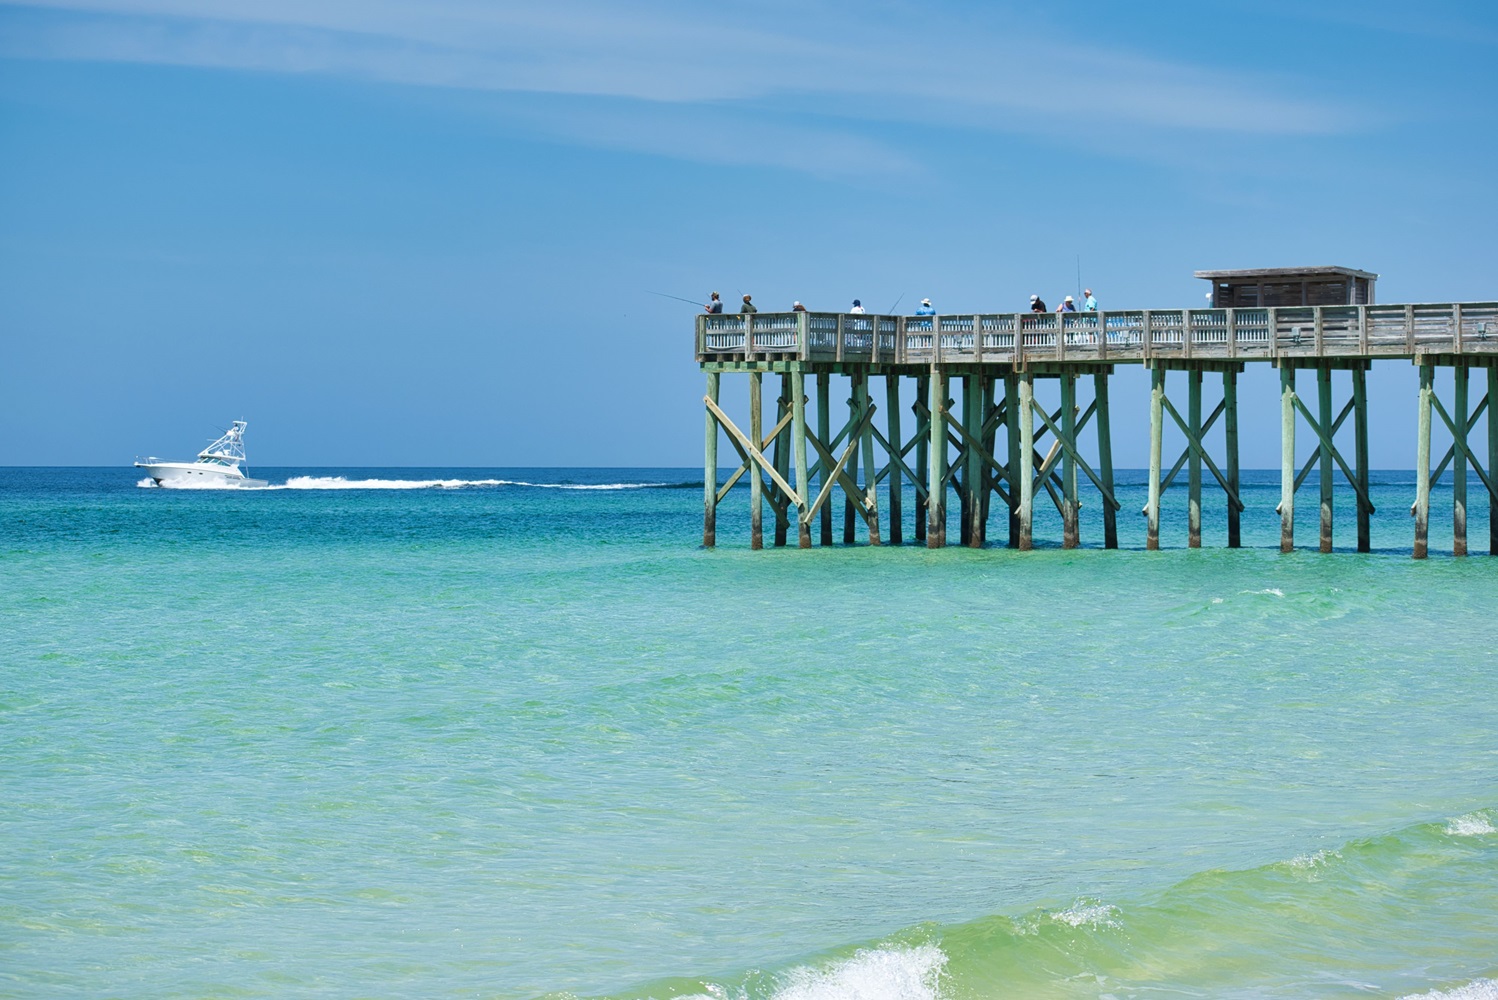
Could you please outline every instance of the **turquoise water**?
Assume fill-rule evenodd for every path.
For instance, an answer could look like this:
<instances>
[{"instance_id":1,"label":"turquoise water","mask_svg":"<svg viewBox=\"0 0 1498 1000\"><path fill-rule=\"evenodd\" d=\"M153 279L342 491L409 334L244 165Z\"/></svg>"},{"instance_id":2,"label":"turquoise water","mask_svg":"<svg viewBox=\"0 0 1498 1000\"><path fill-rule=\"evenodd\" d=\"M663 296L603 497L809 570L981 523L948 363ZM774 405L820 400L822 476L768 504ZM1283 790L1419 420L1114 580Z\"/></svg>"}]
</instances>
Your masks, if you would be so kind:
<instances>
[{"instance_id":1,"label":"turquoise water","mask_svg":"<svg viewBox=\"0 0 1498 1000\"><path fill-rule=\"evenodd\" d=\"M737 491L719 521L717 551L701 551L701 475L681 470L255 470L307 488L228 492L139 489L131 469L0 470L0 995L20 997L618 997L835 998L1444 996L1498 998L1498 700L1493 683L1498 562L1449 557L1449 491L1437 491L1432 559L1410 560L1409 474L1376 475L1375 554L1278 553L1277 476L1254 476L1242 550L1185 550L1181 495L1172 492L1161 553L1144 553L1140 477L1124 476L1123 552L893 547L747 551L747 491ZM1339 495L1338 547L1354 544L1350 497ZM1315 545L1315 501L1302 494L1300 541ZM389 489L423 479L533 483ZM1208 545L1221 545L1221 509L1208 507ZM1098 541L1096 503L1084 511L1084 542ZM1473 550L1486 552L1486 518L1472 517ZM1053 511L1036 533L1059 538Z\"/></svg>"}]
</instances>

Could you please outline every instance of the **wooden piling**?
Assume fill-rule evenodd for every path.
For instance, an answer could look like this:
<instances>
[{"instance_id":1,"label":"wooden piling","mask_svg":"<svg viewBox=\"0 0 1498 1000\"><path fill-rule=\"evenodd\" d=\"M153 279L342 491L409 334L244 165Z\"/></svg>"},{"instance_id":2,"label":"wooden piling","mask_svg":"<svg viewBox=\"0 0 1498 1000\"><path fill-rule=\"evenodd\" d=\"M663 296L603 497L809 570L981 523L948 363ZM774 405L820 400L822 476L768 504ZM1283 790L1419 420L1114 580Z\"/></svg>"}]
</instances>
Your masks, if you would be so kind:
<instances>
[{"instance_id":1,"label":"wooden piling","mask_svg":"<svg viewBox=\"0 0 1498 1000\"><path fill-rule=\"evenodd\" d=\"M1033 377L1027 372L1020 376L1018 386L1018 413L1020 460L1016 474L1019 480L1019 537L1018 548L1022 551L1032 550L1033 502L1035 473L1032 465L1034 448Z\"/></svg>"},{"instance_id":2,"label":"wooden piling","mask_svg":"<svg viewBox=\"0 0 1498 1000\"><path fill-rule=\"evenodd\" d=\"M844 545L853 545L856 540L856 497L845 490L843 541ZM859 380L867 376L852 373L849 377L849 426L856 429L862 414L858 404L859 397L858 388ZM853 446L852 454L845 468L850 478L855 484L859 481L859 442L851 440L847 443Z\"/></svg>"},{"instance_id":3,"label":"wooden piling","mask_svg":"<svg viewBox=\"0 0 1498 1000\"><path fill-rule=\"evenodd\" d=\"M875 546L882 544L877 493L877 471L874 460L873 420L866 419L873 409L869 389L869 377L866 373L859 380L857 392L858 410L863 423L862 446L864 473L864 500L867 513L867 528L869 544Z\"/></svg>"},{"instance_id":4,"label":"wooden piling","mask_svg":"<svg viewBox=\"0 0 1498 1000\"><path fill-rule=\"evenodd\" d=\"M1467 366L1459 363L1452 368L1454 381L1453 404L1455 423L1455 463L1453 467L1453 555L1458 556L1467 556L1467 535L1466 526L1468 451L1468 410L1469 370Z\"/></svg>"},{"instance_id":5,"label":"wooden piling","mask_svg":"<svg viewBox=\"0 0 1498 1000\"><path fill-rule=\"evenodd\" d=\"M1488 472L1490 483L1498 474L1498 415L1494 412L1498 404L1498 367L1489 366L1487 370L1487 393L1488 409L1486 418L1488 438ZM1498 494L1489 489L1490 555L1498 555Z\"/></svg>"},{"instance_id":6,"label":"wooden piling","mask_svg":"<svg viewBox=\"0 0 1498 1000\"><path fill-rule=\"evenodd\" d=\"M718 483L717 450L719 435L718 423L711 409L706 409L705 425L704 504L703 547L715 548L715 533ZM707 376L706 395L715 404L719 403L720 377L718 372L709 372Z\"/></svg>"},{"instance_id":7,"label":"wooden piling","mask_svg":"<svg viewBox=\"0 0 1498 1000\"><path fill-rule=\"evenodd\" d=\"M1060 376L1062 433L1069 447L1064 447L1062 454L1062 475L1063 497L1062 513L1063 527L1063 549L1073 549L1080 545L1078 520L1079 506L1076 463L1073 456L1076 438L1076 376L1070 372Z\"/></svg>"},{"instance_id":8,"label":"wooden piling","mask_svg":"<svg viewBox=\"0 0 1498 1000\"><path fill-rule=\"evenodd\" d=\"M902 505L903 491L901 468L896 458L904 458L899 454L904 444L900 424L899 375L890 372L886 375L887 431L891 453L888 466L889 524L889 542L895 545L903 545Z\"/></svg>"},{"instance_id":9,"label":"wooden piling","mask_svg":"<svg viewBox=\"0 0 1498 1000\"><path fill-rule=\"evenodd\" d=\"M965 425L971 440L967 449L963 479L967 515L966 544L979 549L983 544L983 490L986 479L982 457L977 448L972 446L971 442L981 442L983 438L983 424L986 415L983 406L983 384L987 379L977 375L964 376L964 403Z\"/></svg>"},{"instance_id":10,"label":"wooden piling","mask_svg":"<svg viewBox=\"0 0 1498 1000\"><path fill-rule=\"evenodd\" d=\"M1281 518L1281 552L1288 553L1294 550L1294 503L1296 474L1295 459L1295 394L1294 389L1295 369L1287 365L1280 365L1282 433L1282 473L1281 496L1279 511Z\"/></svg>"},{"instance_id":11,"label":"wooden piling","mask_svg":"<svg viewBox=\"0 0 1498 1000\"><path fill-rule=\"evenodd\" d=\"M940 367L933 365L930 374L930 467L928 487L928 510L927 543L929 548L945 547L946 522L945 499L945 485L947 470L947 445L945 419L948 382Z\"/></svg>"},{"instance_id":12,"label":"wooden piling","mask_svg":"<svg viewBox=\"0 0 1498 1000\"><path fill-rule=\"evenodd\" d=\"M785 426L775 437L773 464L782 481L789 480L791 427ZM779 502L774 505L776 517L774 545L782 548L787 544L789 521L789 510L794 498L780 495ZM780 391L777 401L777 426L782 426L786 417L791 411L791 400L790 375L783 372L780 377Z\"/></svg>"},{"instance_id":13,"label":"wooden piling","mask_svg":"<svg viewBox=\"0 0 1498 1000\"><path fill-rule=\"evenodd\" d=\"M1357 505L1357 552L1366 553L1371 552L1371 511L1364 499L1370 496L1368 415L1367 410L1366 371L1358 367L1351 372L1353 390L1356 474L1360 492Z\"/></svg>"},{"instance_id":14,"label":"wooden piling","mask_svg":"<svg viewBox=\"0 0 1498 1000\"><path fill-rule=\"evenodd\" d=\"M1239 431L1237 397L1236 370L1230 367L1223 372L1223 392L1225 431L1225 450L1226 474L1231 492L1227 506L1227 544L1229 548L1238 548L1241 544L1241 509L1232 501L1232 497L1241 497L1241 488L1239 462Z\"/></svg>"},{"instance_id":15,"label":"wooden piling","mask_svg":"<svg viewBox=\"0 0 1498 1000\"><path fill-rule=\"evenodd\" d=\"M831 450L830 374L822 372L817 374L817 416L818 424L817 435L823 446ZM829 546L833 544L832 505L824 502L820 511L820 545ZM819 471L819 485L829 479L831 471L824 466Z\"/></svg>"},{"instance_id":16,"label":"wooden piling","mask_svg":"<svg viewBox=\"0 0 1498 1000\"><path fill-rule=\"evenodd\" d=\"M1188 548L1201 548L1201 473L1202 465L1201 428L1201 403L1203 376L1202 370L1193 368L1188 374L1188 424L1190 440L1188 446Z\"/></svg>"},{"instance_id":17,"label":"wooden piling","mask_svg":"<svg viewBox=\"0 0 1498 1000\"><path fill-rule=\"evenodd\" d=\"M792 412L792 446L795 471L795 485L798 495L796 500L798 535L798 547L804 549L811 548L810 525L806 518L811 498L807 449L806 403L804 373L799 369L791 374Z\"/></svg>"},{"instance_id":18,"label":"wooden piling","mask_svg":"<svg viewBox=\"0 0 1498 1000\"><path fill-rule=\"evenodd\" d=\"M996 425L990 425L989 421L995 410L995 378L991 376L983 376L982 404L980 424L987 429L982 438L985 451L991 456L995 455ZM986 461L981 464L982 474L980 478L981 510L979 517L980 531L980 547L986 544L986 534L990 513L990 502L993 495L996 473Z\"/></svg>"},{"instance_id":19,"label":"wooden piling","mask_svg":"<svg viewBox=\"0 0 1498 1000\"><path fill-rule=\"evenodd\" d=\"M762 472L751 462L748 472L750 479L751 532L751 549L758 550L763 548L762 517L763 513ZM763 439L762 416L762 372L754 371L750 373L750 439L754 447L760 447Z\"/></svg>"},{"instance_id":20,"label":"wooden piling","mask_svg":"<svg viewBox=\"0 0 1498 1000\"><path fill-rule=\"evenodd\" d=\"M1151 369L1150 447L1147 513L1147 528L1146 549L1152 551L1159 549L1159 538L1163 436L1165 369L1157 366Z\"/></svg>"},{"instance_id":21,"label":"wooden piling","mask_svg":"<svg viewBox=\"0 0 1498 1000\"><path fill-rule=\"evenodd\" d=\"M1020 442L1018 376L1011 370L1005 377L1006 421L1008 488L1009 496L1007 548L1019 549L1020 529L1019 504L1021 474L1028 471L1029 465L1022 457Z\"/></svg>"},{"instance_id":22,"label":"wooden piling","mask_svg":"<svg viewBox=\"0 0 1498 1000\"><path fill-rule=\"evenodd\" d=\"M931 438L929 432L916 440L916 476L924 483L929 483L929 455ZM914 515L914 538L917 543L927 541L928 517L928 502L917 491ZM915 379L916 400L912 410L917 414L924 412L929 416L930 387L927 379L917 375Z\"/></svg>"},{"instance_id":23,"label":"wooden piling","mask_svg":"<svg viewBox=\"0 0 1498 1000\"><path fill-rule=\"evenodd\" d=\"M1319 549L1323 554L1333 552L1334 484L1333 446L1331 436L1333 422L1331 369L1323 364L1317 371L1319 441L1320 518Z\"/></svg>"},{"instance_id":24,"label":"wooden piling","mask_svg":"<svg viewBox=\"0 0 1498 1000\"><path fill-rule=\"evenodd\" d=\"M1417 417L1416 497L1414 514L1415 518L1415 533L1412 556L1416 559L1427 559L1430 494L1430 459L1431 399L1433 392L1434 370L1433 365L1421 364L1419 371L1420 384Z\"/></svg>"},{"instance_id":25,"label":"wooden piling","mask_svg":"<svg viewBox=\"0 0 1498 1000\"><path fill-rule=\"evenodd\" d=\"M1108 500L1114 493L1114 474L1111 450L1111 427L1108 394L1108 375L1104 372L1098 372L1093 375L1096 410L1095 418L1099 459L1099 474L1108 496L1103 498L1102 510L1105 550L1118 548L1116 509Z\"/></svg>"}]
</instances>

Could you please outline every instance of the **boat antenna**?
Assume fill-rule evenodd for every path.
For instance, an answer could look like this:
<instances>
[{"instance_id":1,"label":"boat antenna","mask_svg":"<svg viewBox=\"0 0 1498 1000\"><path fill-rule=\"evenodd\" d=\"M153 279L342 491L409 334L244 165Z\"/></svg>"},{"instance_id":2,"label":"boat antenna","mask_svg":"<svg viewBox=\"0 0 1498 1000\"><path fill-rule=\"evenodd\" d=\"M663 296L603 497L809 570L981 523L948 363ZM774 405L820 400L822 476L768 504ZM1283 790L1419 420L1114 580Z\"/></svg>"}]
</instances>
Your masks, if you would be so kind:
<instances>
[{"instance_id":1,"label":"boat antenna","mask_svg":"<svg viewBox=\"0 0 1498 1000\"><path fill-rule=\"evenodd\" d=\"M903 298L905 293L902 291L895 301L886 312L885 315L892 315L895 309Z\"/></svg>"},{"instance_id":2,"label":"boat antenna","mask_svg":"<svg viewBox=\"0 0 1498 1000\"><path fill-rule=\"evenodd\" d=\"M701 307L702 303L683 297L649 290L645 290L647 293L679 301L690 304L696 307Z\"/></svg>"}]
</instances>

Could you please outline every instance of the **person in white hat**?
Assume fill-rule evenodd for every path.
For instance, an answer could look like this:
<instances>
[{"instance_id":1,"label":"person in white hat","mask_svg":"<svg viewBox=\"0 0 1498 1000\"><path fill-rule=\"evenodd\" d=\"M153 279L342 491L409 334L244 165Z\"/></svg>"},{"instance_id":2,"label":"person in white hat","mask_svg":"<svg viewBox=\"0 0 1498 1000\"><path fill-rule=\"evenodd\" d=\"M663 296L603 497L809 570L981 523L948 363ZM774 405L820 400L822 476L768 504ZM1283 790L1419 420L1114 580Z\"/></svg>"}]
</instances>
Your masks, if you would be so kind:
<instances>
[{"instance_id":1,"label":"person in white hat","mask_svg":"<svg viewBox=\"0 0 1498 1000\"><path fill-rule=\"evenodd\" d=\"M929 298L922 298L920 307L915 310L915 315L920 316L934 316L936 312Z\"/></svg>"},{"instance_id":2,"label":"person in white hat","mask_svg":"<svg viewBox=\"0 0 1498 1000\"><path fill-rule=\"evenodd\" d=\"M1065 312L1075 312L1076 308L1073 297L1068 295L1064 297L1063 302L1058 311Z\"/></svg>"}]
</instances>

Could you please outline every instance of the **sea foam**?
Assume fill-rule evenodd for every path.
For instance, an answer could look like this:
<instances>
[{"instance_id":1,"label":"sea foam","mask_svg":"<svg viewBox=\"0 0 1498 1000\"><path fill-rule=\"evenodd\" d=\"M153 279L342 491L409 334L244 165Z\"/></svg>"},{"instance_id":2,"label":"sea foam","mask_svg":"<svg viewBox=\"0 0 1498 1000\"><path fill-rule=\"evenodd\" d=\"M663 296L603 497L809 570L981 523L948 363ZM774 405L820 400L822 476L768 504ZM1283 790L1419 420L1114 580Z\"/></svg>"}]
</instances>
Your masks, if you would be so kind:
<instances>
[{"instance_id":1,"label":"sea foam","mask_svg":"<svg viewBox=\"0 0 1498 1000\"><path fill-rule=\"evenodd\" d=\"M1434 990L1420 994L1408 994L1400 1000L1498 1000L1498 980L1483 978L1449 990Z\"/></svg>"},{"instance_id":2,"label":"sea foam","mask_svg":"<svg viewBox=\"0 0 1498 1000\"><path fill-rule=\"evenodd\" d=\"M1466 837L1487 835L1498 832L1487 815L1477 812L1454 818L1448 822L1446 833L1451 836L1459 836Z\"/></svg>"},{"instance_id":3,"label":"sea foam","mask_svg":"<svg viewBox=\"0 0 1498 1000\"><path fill-rule=\"evenodd\" d=\"M939 981L947 961L945 953L933 943L912 947L885 947L861 950L849 958L821 967L798 967L787 973L782 988L775 993L775 1000L936 1000L940 996Z\"/></svg>"}]
</instances>

